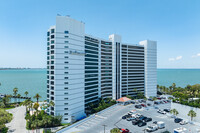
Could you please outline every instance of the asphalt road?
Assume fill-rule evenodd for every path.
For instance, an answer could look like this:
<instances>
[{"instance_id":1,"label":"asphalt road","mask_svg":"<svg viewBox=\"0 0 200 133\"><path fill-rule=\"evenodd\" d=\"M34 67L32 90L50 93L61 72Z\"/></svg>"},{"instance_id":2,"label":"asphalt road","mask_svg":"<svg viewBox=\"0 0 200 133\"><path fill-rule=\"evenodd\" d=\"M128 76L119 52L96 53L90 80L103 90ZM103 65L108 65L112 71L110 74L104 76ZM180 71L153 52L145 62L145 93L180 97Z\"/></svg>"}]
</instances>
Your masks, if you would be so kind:
<instances>
[{"instance_id":1,"label":"asphalt road","mask_svg":"<svg viewBox=\"0 0 200 133\"><path fill-rule=\"evenodd\" d=\"M17 107L13 109L8 110L8 112L13 114L13 120L9 123L6 124L6 125L9 129L8 133L28 133L28 131L26 129L26 125L25 114L25 110L26 112L25 106L19 106L21 107Z\"/></svg>"}]
</instances>

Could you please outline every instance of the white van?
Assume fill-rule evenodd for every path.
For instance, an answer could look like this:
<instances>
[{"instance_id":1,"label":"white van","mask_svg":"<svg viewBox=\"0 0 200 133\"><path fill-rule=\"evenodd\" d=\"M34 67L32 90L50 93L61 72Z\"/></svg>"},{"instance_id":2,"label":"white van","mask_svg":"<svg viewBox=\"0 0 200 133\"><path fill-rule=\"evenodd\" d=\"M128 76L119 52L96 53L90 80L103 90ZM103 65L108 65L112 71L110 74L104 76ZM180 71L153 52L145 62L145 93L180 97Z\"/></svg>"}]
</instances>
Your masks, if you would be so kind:
<instances>
[{"instance_id":1,"label":"white van","mask_svg":"<svg viewBox=\"0 0 200 133\"><path fill-rule=\"evenodd\" d=\"M160 121L156 123L158 124L157 125L159 129L165 128L165 123L161 121Z\"/></svg>"},{"instance_id":2,"label":"white van","mask_svg":"<svg viewBox=\"0 0 200 133\"><path fill-rule=\"evenodd\" d=\"M158 125L154 124L150 125L146 128L147 133L148 132L152 132L158 130Z\"/></svg>"}]
</instances>

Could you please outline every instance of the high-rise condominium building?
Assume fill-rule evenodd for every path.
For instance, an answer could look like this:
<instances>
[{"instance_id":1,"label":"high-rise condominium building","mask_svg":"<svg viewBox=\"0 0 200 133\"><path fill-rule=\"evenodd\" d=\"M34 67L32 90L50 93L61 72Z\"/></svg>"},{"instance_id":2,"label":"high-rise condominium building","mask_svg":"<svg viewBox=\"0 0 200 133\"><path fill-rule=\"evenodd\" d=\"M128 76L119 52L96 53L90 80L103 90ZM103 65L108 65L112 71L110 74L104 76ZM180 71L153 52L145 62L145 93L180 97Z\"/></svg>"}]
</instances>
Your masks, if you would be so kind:
<instances>
[{"instance_id":1,"label":"high-rise condominium building","mask_svg":"<svg viewBox=\"0 0 200 133\"><path fill-rule=\"evenodd\" d=\"M56 25L50 27L47 33L47 101L53 101L56 106L49 108L48 113L54 115L63 115L63 122L69 122L83 118L85 115L85 110L89 103L97 102L100 97L116 99L127 95L136 96L138 92L142 93L147 97L152 96L156 96L157 76L157 45L155 41L146 40L139 43L139 45L127 44L122 42L121 36L114 34L110 35L108 40L102 39L85 34L85 23L78 21L66 16L57 16L56 21Z\"/></svg>"}]
</instances>

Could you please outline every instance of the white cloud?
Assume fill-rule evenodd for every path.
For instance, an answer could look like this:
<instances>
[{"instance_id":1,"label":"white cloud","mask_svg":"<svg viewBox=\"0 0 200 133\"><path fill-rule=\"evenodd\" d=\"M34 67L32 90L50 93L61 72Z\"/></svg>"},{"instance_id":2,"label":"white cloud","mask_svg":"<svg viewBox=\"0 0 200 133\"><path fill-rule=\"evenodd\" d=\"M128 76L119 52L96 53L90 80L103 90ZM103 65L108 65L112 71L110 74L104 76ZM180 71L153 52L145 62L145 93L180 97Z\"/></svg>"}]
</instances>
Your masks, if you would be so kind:
<instances>
[{"instance_id":1,"label":"white cloud","mask_svg":"<svg viewBox=\"0 0 200 133\"><path fill-rule=\"evenodd\" d=\"M174 61L182 59L182 56L178 56L174 58L169 58L169 61Z\"/></svg>"},{"instance_id":2,"label":"white cloud","mask_svg":"<svg viewBox=\"0 0 200 133\"><path fill-rule=\"evenodd\" d=\"M200 56L200 53L196 53L198 54L192 56L192 58L195 58Z\"/></svg>"}]
</instances>

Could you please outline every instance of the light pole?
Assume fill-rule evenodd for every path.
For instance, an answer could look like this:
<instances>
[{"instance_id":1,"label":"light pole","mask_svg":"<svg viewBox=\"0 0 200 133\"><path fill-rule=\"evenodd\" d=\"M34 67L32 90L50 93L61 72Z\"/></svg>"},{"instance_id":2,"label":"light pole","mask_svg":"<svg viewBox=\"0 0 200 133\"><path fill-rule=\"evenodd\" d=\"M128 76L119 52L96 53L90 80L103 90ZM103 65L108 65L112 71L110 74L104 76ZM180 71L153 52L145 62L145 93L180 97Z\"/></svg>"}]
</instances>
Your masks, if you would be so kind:
<instances>
[{"instance_id":1,"label":"light pole","mask_svg":"<svg viewBox=\"0 0 200 133\"><path fill-rule=\"evenodd\" d=\"M106 125L105 124L101 126L105 127L104 128L104 133L105 133L105 129Z\"/></svg>"}]
</instances>

